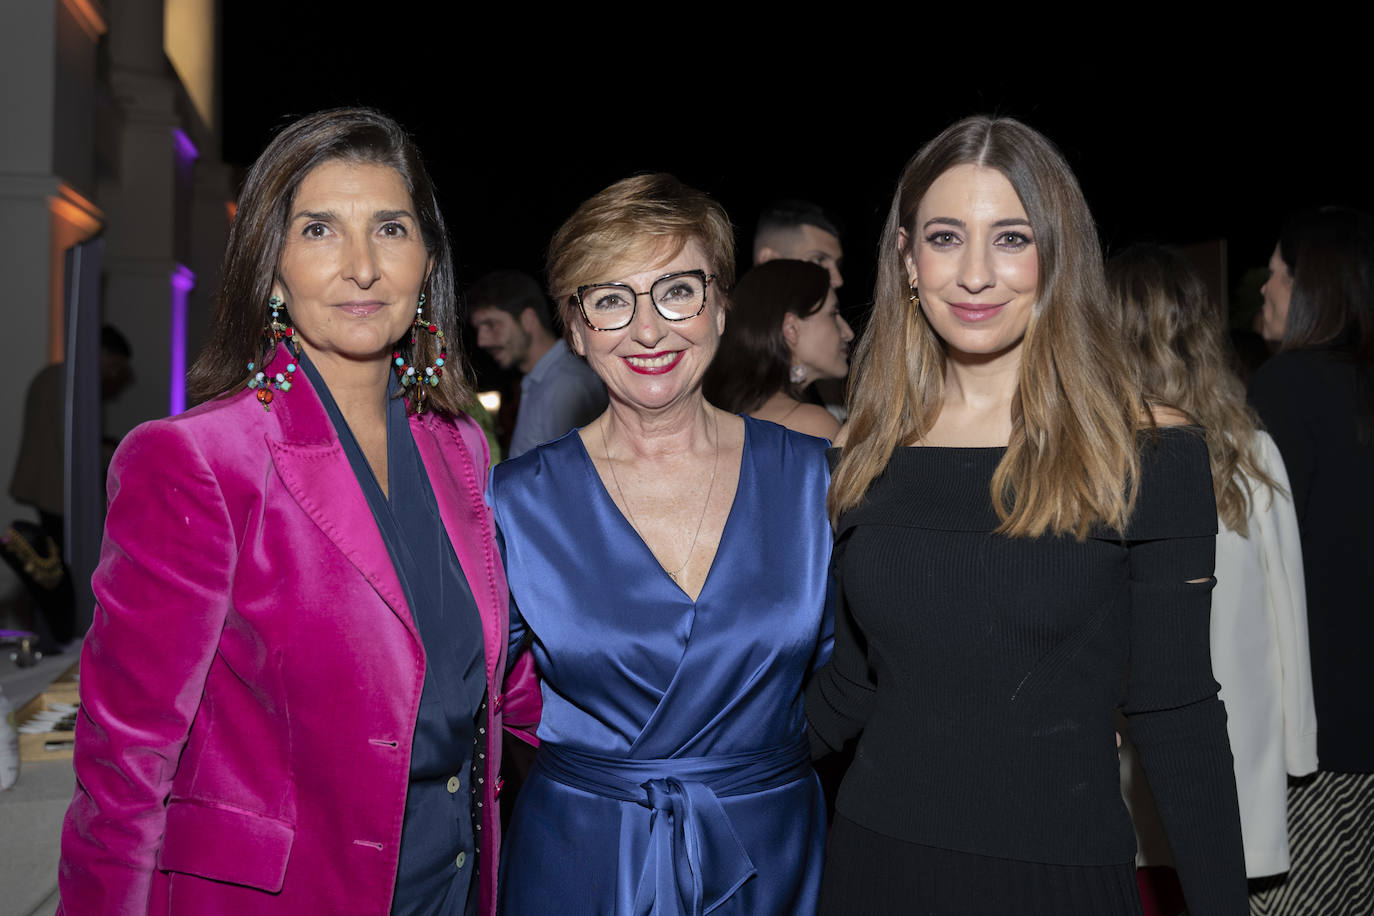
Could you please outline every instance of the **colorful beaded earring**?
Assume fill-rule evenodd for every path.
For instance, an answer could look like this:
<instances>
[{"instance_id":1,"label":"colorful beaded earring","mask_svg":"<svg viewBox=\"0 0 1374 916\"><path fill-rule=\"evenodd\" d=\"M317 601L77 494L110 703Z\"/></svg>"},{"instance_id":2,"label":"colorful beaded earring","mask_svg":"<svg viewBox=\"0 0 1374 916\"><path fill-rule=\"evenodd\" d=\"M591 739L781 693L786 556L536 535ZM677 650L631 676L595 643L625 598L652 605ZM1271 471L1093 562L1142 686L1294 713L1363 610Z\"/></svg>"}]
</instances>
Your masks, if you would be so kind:
<instances>
[{"instance_id":1,"label":"colorful beaded earring","mask_svg":"<svg viewBox=\"0 0 1374 916\"><path fill-rule=\"evenodd\" d=\"M274 396L274 391L287 392L291 387L291 380L297 368L295 362L288 362L284 372L279 372L269 378L264 371L259 370L248 380L247 387L256 390L256 396L266 411L270 411L270 406ZM275 295L269 298L269 306L271 313L269 324L264 334L273 349L278 342L286 342L289 351L299 354L299 349L294 337L294 329L281 322L279 312L284 306L283 300ZM251 374L256 370L256 362L249 362L246 367Z\"/></svg>"},{"instance_id":2,"label":"colorful beaded earring","mask_svg":"<svg viewBox=\"0 0 1374 916\"><path fill-rule=\"evenodd\" d=\"M425 295L421 292L417 306L417 315L411 327L411 353L415 352L419 330L425 330L436 338L440 352L433 365L424 368L422 373L417 371L415 366L409 364L406 358L398 349L393 352L393 359L398 377L404 387L422 384L427 384L432 387L438 385L447 357L445 334L436 324L427 322L423 319L423 309L426 299Z\"/></svg>"}]
</instances>

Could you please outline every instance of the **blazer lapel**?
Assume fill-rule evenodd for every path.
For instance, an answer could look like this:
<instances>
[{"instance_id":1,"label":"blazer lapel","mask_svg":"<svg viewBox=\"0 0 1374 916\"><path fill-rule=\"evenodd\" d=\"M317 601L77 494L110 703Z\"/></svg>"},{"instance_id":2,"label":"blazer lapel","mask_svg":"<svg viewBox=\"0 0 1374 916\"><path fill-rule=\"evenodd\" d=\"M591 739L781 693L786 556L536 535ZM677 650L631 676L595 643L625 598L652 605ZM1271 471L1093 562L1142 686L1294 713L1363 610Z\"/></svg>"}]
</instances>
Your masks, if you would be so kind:
<instances>
[{"instance_id":1,"label":"blazer lapel","mask_svg":"<svg viewBox=\"0 0 1374 916\"><path fill-rule=\"evenodd\" d=\"M291 391L274 399L271 412L281 429L280 438L266 437L277 474L294 500L366 579L417 641L420 637L404 598L404 592L370 508L325 409L304 371L295 373ZM280 347L272 365L283 364L289 355Z\"/></svg>"},{"instance_id":2,"label":"blazer lapel","mask_svg":"<svg viewBox=\"0 0 1374 916\"><path fill-rule=\"evenodd\" d=\"M436 421L429 415L411 417L411 431L429 477L443 523L456 556L472 591L483 621L485 656L489 684L504 672L505 642L504 622L509 600L503 573L496 558L490 518L482 494L483 490L477 478L478 471L467 446L461 441L459 431L452 423Z\"/></svg>"}]
</instances>

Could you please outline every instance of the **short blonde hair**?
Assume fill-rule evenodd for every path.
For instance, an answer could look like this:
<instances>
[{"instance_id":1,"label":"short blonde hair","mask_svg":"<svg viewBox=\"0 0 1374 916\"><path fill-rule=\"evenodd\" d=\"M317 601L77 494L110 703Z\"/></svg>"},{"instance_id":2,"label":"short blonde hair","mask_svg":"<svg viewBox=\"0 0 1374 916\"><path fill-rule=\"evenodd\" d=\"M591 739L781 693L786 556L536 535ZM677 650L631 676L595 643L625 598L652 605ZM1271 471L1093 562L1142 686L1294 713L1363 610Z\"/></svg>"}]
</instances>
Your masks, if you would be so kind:
<instances>
[{"instance_id":1,"label":"short blonde hair","mask_svg":"<svg viewBox=\"0 0 1374 916\"><path fill-rule=\"evenodd\" d=\"M583 202L551 238L546 267L550 293L567 328L582 322L575 296L578 286L615 279L607 275L616 265L641 255L650 264L675 257L690 240L696 240L706 252L708 272L715 275L718 290L728 291L734 283L734 232L725 210L705 193L689 187L667 173L649 173L620 180Z\"/></svg>"}]
</instances>

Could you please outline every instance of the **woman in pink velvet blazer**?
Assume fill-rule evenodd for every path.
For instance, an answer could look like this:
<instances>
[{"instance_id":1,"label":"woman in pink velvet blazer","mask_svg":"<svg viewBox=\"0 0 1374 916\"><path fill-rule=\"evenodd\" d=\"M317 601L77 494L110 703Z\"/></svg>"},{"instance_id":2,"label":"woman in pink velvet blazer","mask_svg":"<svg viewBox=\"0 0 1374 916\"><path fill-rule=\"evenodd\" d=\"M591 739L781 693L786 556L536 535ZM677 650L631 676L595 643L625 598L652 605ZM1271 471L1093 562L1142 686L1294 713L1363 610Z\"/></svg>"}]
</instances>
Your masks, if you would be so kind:
<instances>
[{"instance_id":1,"label":"woman in pink velvet blazer","mask_svg":"<svg viewBox=\"0 0 1374 916\"><path fill-rule=\"evenodd\" d=\"M460 358L436 331L454 326L454 285L442 220L416 152L395 123L372 111L354 110L315 114L284 129L249 173L230 239L212 338L190 378L209 401L180 416L145 424L127 437L111 464L105 542L93 585L99 606L83 650L75 764L78 786L64 825L60 888L67 913L276 913L493 912L498 855L499 737L509 597L484 498L489 459L482 431L456 409L468 392ZM407 583L358 464L364 456L384 497L397 494L397 443L386 436L400 403L419 462L476 611L471 632L481 634L470 683L490 701L465 707L472 730L471 772L453 772L440 796L470 817L475 850L439 850L440 882L463 878L458 902L407 901L397 878L420 734L432 632L421 633ZM416 850L437 839L406 836Z\"/></svg>"}]
</instances>

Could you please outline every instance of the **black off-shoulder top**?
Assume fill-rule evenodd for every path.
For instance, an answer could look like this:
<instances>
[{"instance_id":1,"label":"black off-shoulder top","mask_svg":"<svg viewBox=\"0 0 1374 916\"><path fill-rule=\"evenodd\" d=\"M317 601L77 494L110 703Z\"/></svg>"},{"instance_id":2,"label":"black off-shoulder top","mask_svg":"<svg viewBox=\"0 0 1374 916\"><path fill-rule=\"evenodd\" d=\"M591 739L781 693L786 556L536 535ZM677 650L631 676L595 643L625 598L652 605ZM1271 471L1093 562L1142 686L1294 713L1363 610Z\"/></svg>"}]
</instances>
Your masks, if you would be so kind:
<instances>
[{"instance_id":1,"label":"black off-shoulder top","mask_svg":"<svg viewBox=\"0 0 1374 916\"><path fill-rule=\"evenodd\" d=\"M1161 812L1193 916L1248 912L1238 809L1223 707L1211 671L1208 633L1217 518L1206 446L1195 428L1167 428L1143 434L1138 502L1126 532L1097 529L1082 543L1071 536L1012 538L999 535L988 487L1004 448L898 448L862 504L839 519L834 563L839 601L834 658L810 683L806 699L814 751L822 754L863 733L836 802L839 813L871 831L909 842L980 855L1059 865L1110 865L1134 860L1134 835L1120 793L1114 728L1116 709L1124 710Z\"/></svg>"}]
</instances>

